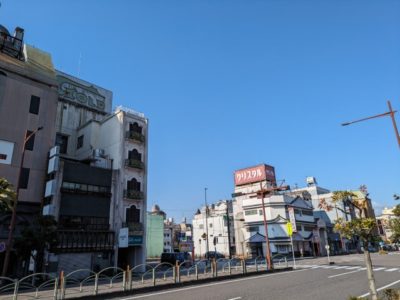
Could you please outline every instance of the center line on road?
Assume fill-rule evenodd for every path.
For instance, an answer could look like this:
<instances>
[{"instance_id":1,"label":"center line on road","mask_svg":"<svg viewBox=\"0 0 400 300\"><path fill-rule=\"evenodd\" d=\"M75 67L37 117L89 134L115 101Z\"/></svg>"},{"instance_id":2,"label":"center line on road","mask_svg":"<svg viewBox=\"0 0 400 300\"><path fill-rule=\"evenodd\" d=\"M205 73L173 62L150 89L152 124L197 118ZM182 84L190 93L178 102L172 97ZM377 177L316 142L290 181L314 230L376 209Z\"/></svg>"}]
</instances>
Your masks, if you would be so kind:
<instances>
[{"instance_id":1,"label":"center line on road","mask_svg":"<svg viewBox=\"0 0 400 300\"><path fill-rule=\"evenodd\" d=\"M392 272L397 270L400 268L394 268L385 270L387 272Z\"/></svg>"},{"instance_id":2,"label":"center line on road","mask_svg":"<svg viewBox=\"0 0 400 300\"><path fill-rule=\"evenodd\" d=\"M361 271L360 269L354 271L338 274L330 276L328 276L328 278L332 278L344 275L355 273Z\"/></svg>"},{"instance_id":3,"label":"center line on road","mask_svg":"<svg viewBox=\"0 0 400 300\"><path fill-rule=\"evenodd\" d=\"M387 285L377 289L377 293L378 292L382 290L392 286L398 283L400 283L400 280L398 280L396 281L391 283ZM369 291L368 293L366 293L362 295L358 296L358 298L362 298L366 297L370 295Z\"/></svg>"},{"instance_id":4,"label":"center line on road","mask_svg":"<svg viewBox=\"0 0 400 300\"><path fill-rule=\"evenodd\" d=\"M238 297L229 299L227 300L238 300L243 298L241 297Z\"/></svg>"}]
</instances>

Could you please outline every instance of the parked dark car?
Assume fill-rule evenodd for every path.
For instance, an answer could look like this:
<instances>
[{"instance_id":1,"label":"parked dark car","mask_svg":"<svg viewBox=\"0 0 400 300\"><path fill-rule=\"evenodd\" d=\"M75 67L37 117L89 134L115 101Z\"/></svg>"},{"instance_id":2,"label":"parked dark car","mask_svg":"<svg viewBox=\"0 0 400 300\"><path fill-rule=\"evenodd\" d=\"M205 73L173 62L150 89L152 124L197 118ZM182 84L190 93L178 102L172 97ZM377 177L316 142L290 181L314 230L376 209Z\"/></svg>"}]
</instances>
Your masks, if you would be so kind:
<instances>
[{"instance_id":1,"label":"parked dark car","mask_svg":"<svg viewBox=\"0 0 400 300\"><path fill-rule=\"evenodd\" d=\"M185 261L184 253L178 252L173 252L171 253L165 252L161 254L161 263L169 263L173 265L175 265L177 261L179 264Z\"/></svg>"},{"instance_id":2,"label":"parked dark car","mask_svg":"<svg viewBox=\"0 0 400 300\"><path fill-rule=\"evenodd\" d=\"M207 259L211 259L215 258L216 259L225 258L225 256L221 253L214 251L210 251L205 253L205 258Z\"/></svg>"}]
</instances>

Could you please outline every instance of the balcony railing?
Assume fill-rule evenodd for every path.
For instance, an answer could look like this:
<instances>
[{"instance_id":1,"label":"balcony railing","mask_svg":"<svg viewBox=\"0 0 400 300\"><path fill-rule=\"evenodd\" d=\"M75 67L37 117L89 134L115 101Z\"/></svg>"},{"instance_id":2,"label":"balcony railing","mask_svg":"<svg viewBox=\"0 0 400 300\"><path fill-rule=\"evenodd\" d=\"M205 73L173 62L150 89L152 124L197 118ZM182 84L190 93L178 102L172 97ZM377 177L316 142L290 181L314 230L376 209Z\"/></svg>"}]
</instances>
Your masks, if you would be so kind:
<instances>
[{"instance_id":1,"label":"balcony railing","mask_svg":"<svg viewBox=\"0 0 400 300\"><path fill-rule=\"evenodd\" d=\"M135 159L126 159L125 162L125 166L129 167L143 170L144 168L144 163L142 161Z\"/></svg>"},{"instance_id":2,"label":"balcony railing","mask_svg":"<svg viewBox=\"0 0 400 300\"><path fill-rule=\"evenodd\" d=\"M144 193L140 191L130 190L124 190L124 198L138 200L143 200L144 198Z\"/></svg>"},{"instance_id":3,"label":"balcony railing","mask_svg":"<svg viewBox=\"0 0 400 300\"><path fill-rule=\"evenodd\" d=\"M95 251L112 250L114 247L114 231L89 231L67 230L57 230L58 244L55 248L59 251L67 252L82 251Z\"/></svg>"},{"instance_id":4,"label":"balcony railing","mask_svg":"<svg viewBox=\"0 0 400 300\"><path fill-rule=\"evenodd\" d=\"M129 234L132 235L143 235L144 233L144 228L143 223L135 222L126 222L128 223L123 223L123 227L128 227L129 229Z\"/></svg>"},{"instance_id":5,"label":"balcony railing","mask_svg":"<svg viewBox=\"0 0 400 300\"><path fill-rule=\"evenodd\" d=\"M145 141L145 137L142 133L131 131L127 131L126 134L126 138L129 139L137 141L143 143Z\"/></svg>"}]
</instances>

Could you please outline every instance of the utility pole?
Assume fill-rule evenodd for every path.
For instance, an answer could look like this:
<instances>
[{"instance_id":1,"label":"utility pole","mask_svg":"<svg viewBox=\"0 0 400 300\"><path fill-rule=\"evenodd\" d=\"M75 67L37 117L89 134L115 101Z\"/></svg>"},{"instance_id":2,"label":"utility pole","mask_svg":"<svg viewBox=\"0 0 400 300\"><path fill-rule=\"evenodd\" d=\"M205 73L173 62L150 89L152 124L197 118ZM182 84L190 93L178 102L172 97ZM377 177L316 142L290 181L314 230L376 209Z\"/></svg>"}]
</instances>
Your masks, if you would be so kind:
<instances>
[{"instance_id":1,"label":"utility pole","mask_svg":"<svg viewBox=\"0 0 400 300\"><path fill-rule=\"evenodd\" d=\"M204 189L205 205L205 215L206 237L206 252L208 256L209 254L209 243L208 226L208 214L207 197L207 188Z\"/></svg>"},{"instance_id":2,"label":"utility pole","mask_svg":"<svg viewBox=\"0 0 400 300\"><path fill-rule=\"evenodd\" d=\"M262 196L261 197L262 201L263 219L265 233L266 247L266 257L267 261L268 269L272 269L273 267L272 262L271 264L270 250L270 246L268 234L268 227L266 219L266 215L264 198L267 193L267 191L262 188L262 184L260 181L260 191L257 193Z\"/></svg>"},{"instance_id":3,"label":"utility pole","mask_svg":"<svg viewBox=\"0 0 400 300\"><path fill-rule=\"evenodd\" d=\"M396 122L394 115L397 111L393 111L390 101L387 101L389 111L385 113L372 116L349 122L347 122L340 124L343 126L347 126L356 123L364 121L371 119L376 118L387 116L389 116L391 117L393 126L398 144L398 145L400 149L400 137Z\"/></svg>"},{"instance_id":4,"label":"utility pole","mask_svg":"<svg viewBox=\"0 0 400 300\"><path fill-rule=\"evenodd\" d=\"M233 202L229 201L231 200L227 200L226 203L226 211L227 221L228 239L228 247L229 259L233 258L232 257L231 250L231 243L230 226L230 221L229 208L229 204Z\"/></svg>"},{"instance_id":5,"label":"utility pole","mask_svg":"<svg viewBox=\"0 0 400 300\"><path fill-rule=\"evenodd\" d=\"M24 159L25 153L25 147L27 142L39 131L44 128L41 126L24 138L21 151L22 149L21 159L18 172L17 181L16 197L13 206L11 220L7 242L5 255L2 273L2 277L5 277L7 273L9 264L10 256L13 245L14 231L16 223L17 209L17 205L19 196L20 184L20 179L23 166Z\"/></svg>"}]
</instances>

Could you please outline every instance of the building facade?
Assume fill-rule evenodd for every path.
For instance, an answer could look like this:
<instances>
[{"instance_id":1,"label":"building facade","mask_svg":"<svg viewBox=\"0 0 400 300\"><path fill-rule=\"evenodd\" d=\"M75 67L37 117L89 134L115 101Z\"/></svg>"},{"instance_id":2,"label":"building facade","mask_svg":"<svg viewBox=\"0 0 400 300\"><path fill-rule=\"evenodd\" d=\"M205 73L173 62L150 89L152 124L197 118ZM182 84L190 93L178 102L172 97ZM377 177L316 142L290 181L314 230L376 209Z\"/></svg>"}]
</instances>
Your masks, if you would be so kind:
<instances>
[{"instance_id":1,"label":"building facade","mask_svg":"<svg viewBox=\"0 0 400 300\"><path fill-rule=\"evenodd\" d=\"M6 28L0 25L0 177L4 177L13 185L15 190L19 187L15 236L19 235L22 224L29 223L40 214L44 193L47 169L47 156L50 149L54 144L55 134L54 124L57 105L57 86L56 75L50 54L25 44L23 40L24 30L16 27L15 33L11 35ZM11 214L0 216L0 243L5 245L8 238ZM16 274L23 269L13 250L11 257L11 262L8 269L8 274ZM28 135L41 128L29 140L23 149L24 142ZM0 255L0 268L1 270L4 258L4 251ZM25 156L21 164L23 151Z\"/></svg>"},{"instance_id":2,"label":"building facade","mask_svg":"<svg viewBox=\"0 0 400 300\"><path fill-rule=\"evenodd\" d=\"M193 240L196 257L203 257L207 251L216 251L223 254L227 257L235 254L235 232L234 225L232 221L232 201L226 200L222 200L207 207L202 207L194 216L192 221L193 229Z\"/></svg>"}]
</instances>

